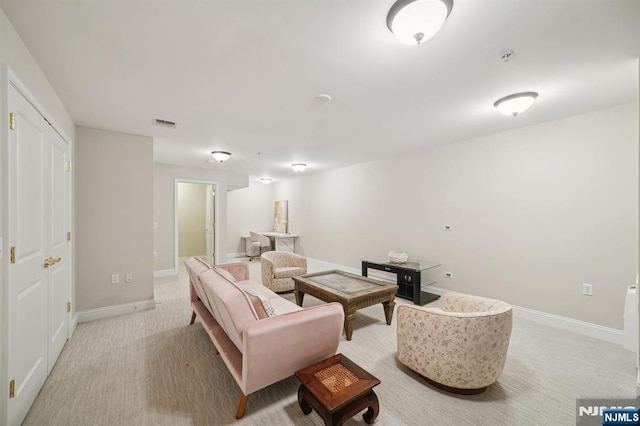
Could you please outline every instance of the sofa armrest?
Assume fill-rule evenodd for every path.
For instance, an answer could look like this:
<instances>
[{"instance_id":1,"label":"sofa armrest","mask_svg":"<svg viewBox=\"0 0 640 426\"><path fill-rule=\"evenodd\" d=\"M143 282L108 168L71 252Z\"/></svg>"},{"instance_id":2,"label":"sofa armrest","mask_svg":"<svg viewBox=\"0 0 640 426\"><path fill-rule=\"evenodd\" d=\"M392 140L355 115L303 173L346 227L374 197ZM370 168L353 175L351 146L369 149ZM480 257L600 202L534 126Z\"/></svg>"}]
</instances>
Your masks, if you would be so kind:
<instances>
[{"instance_id":1,"label":"sofa armrest","mask_svg":"<svg viewBox=\"0 0 640 426\"><path fill-rule=\"evenodd\" d=\"M234 263L228 263L216 265L216 267L224 269L231 273L235 278L239 281L249 280L250 278L248 265L243 262L238 262Z\"/></svg>"},{"instance_id":2,"label":"sofa armrest","mask_svg":"<svg viewBox=\"0 0 640 426\"><path fill-rule=\"evenodd\" d=\"M298 370L335 354L341 338L344 324L344 314L342 306L335 302L267 318L246 324L243 328L243 349L242 386L244 394L248 394L292 375Z\"/></svg>"}]
</instances>

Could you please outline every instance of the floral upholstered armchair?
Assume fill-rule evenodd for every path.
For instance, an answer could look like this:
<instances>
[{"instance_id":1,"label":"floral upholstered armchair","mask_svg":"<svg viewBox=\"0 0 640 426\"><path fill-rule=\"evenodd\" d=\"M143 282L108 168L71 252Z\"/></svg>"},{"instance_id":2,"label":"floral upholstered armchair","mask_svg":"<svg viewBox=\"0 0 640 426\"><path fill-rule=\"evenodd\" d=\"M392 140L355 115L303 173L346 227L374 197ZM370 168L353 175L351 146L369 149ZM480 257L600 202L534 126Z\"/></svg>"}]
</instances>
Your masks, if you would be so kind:
<instances>
[{"instance_id":1,"label":"floral upholstered armchair","mask_svg":"<svg viewBox=\"0 0 640 426\"><path fill-rule=\"evenodd\" d=\"M450 392L466 394L476 394L484 392L488 386L495 382L502 371L505 364L512 327L512 306L502 301L458 293L446 293L442 299L442 308L421 307L410 305L402 305L397 308L397 357L400 362L426 378L428 382L435 386Z\"/></svg>"},{"instance_id":2,"label":"floral upholstered armchair","mask_svg":"<svg viewBox=\"0 0 640 426\"><path fill-rule=\"evenodd\" d=\"M270 251L262 254L261 259L262 281L263 285L275 292L282 292L294 290L294 285L293 276L303 275L307 273L307 261L305 257L293 253L276 251Z\"/></svg>"}]
</instances>

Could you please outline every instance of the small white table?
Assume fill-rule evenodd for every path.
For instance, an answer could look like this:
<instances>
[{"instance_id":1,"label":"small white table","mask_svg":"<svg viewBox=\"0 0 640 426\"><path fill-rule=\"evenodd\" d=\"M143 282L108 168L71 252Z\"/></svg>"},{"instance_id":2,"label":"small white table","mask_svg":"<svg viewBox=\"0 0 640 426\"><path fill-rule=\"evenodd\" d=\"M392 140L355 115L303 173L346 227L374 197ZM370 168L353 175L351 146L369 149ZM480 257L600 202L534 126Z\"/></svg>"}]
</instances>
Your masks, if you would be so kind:
<instances>
[{"instance_id":1,"label":"small white table","mask_svg":"<svg viewBox=\"0 0 640 426\"><path fill-rule=\"evenodd\" d=\"M270 238L271 242L271 248L277 251L289 252L294 253L295 251L295 239L299 237L299 234L289 233L280 233L269 231L259 232L261 234L266 236ZM245 249L247 254L251 253L253 248L249 234L242 234L241 238L245 239Z\"/></svg>"}]
</instances>

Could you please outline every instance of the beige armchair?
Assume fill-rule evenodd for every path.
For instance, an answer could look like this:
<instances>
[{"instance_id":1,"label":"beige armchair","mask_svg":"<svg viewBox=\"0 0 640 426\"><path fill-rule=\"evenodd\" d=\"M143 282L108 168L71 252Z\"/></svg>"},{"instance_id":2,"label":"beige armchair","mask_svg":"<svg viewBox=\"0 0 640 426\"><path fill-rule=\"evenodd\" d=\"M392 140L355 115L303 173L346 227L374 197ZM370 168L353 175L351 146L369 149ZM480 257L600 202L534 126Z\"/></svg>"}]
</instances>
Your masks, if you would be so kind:
<instances>
[{"instance_id":1,"label":"beige armchair","mask_svg":"<svg viewBox=\"0 0 640 426\"><path fill-rule=\"evenodd\" d=\"M465 394L476 394L484 392L488 386L495 382L502 371L505 364L512 327L512 306L502 301L458 293L446 293L442 299L442 309L409 305L399 305L397 312L397 357L400 362L426 378L428 382L435 386L450 392Z\"/></svg>"},{"instance_id":2,"label":"beige armchair","mask_svg":"<svg viewBox=\"0 0 640 426\"><path fill-rule=\"evenodd\" d=\"M263 285L275 292L282 292L294 290L294 280L290 277L307 274L307 261L305 257L293 253L276 251L270 251L262 254L261 259L262 281Z\"/></svg>"}]
</instances>

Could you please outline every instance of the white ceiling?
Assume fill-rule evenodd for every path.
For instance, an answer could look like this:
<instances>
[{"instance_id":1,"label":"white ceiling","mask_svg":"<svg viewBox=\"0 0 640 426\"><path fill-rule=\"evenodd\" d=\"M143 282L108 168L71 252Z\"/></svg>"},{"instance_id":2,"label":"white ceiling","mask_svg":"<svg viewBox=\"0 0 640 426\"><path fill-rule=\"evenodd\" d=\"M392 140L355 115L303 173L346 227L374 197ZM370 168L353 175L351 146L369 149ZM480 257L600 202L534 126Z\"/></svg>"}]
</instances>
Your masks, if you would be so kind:
<instances>
[{"instance_id":1,"label":"white ceiling","mask_svg":"<svg viewBox=\"0 0 640 426\"><path fill-rule=\"evenodd\" d=\"M394 0L0 0L0 4L78 125L153 136L155 162L228 170L281 179L295 176L288 165L293 162L307 162L311 173L392 156L398 153L538 123L638 99L638 58L640 54L640 0L454 0L453 10L442 30L432 39L419 46L407 46L396 40L386 27L386 14ZM496 99L518 91L537 91L540 95L530 110L515 119L501 115L491 106ZM234 154L225 164L208 164L210 150L228 150ZM154 117L178 122L176 130L151 125ZM507 64L498 59L501 52L510 49L516 53ZM320 93L330 94L334 100L325 104L313 99Z\"/></svg>"}]
</instances>

